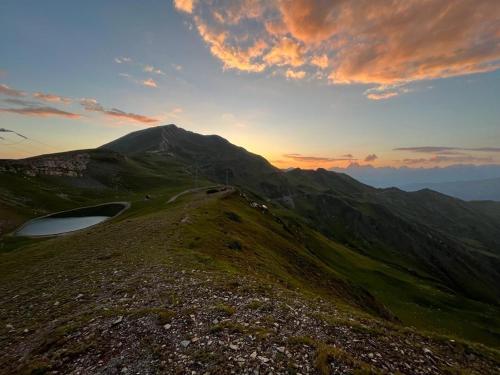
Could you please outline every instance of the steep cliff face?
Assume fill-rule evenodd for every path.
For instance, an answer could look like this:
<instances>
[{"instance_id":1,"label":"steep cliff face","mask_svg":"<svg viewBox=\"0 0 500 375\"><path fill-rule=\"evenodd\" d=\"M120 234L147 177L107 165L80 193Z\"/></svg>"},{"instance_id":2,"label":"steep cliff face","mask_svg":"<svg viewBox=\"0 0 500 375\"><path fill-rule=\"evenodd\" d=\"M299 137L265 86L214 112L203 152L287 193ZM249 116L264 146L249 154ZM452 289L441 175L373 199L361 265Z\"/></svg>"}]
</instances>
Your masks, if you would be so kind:
<instances>
[{"instance_id":1,"label":"steep cliff face","mask_svg":"<svg viewBox=\"0 0 500 375\"><path fill-rule=\"evenodd\" d=\"M4 160L0 161L0 172L9 172L18 174L22 174L30 176L58 176L81 177L86 169L90 160L90 155L87 153L77 153L79 154L65 155L50 155L45 157L33 158L18 160Z\"/></svg>"}]
</instances>

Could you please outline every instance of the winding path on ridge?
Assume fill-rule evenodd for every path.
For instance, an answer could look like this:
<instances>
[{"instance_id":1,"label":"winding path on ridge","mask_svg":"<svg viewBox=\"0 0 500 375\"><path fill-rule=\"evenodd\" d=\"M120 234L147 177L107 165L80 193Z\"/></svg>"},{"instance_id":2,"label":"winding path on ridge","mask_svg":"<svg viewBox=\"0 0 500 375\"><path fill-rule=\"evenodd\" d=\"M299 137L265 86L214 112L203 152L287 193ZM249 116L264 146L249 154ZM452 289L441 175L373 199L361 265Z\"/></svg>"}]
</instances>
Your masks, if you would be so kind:
<instances>
[{"instance_id":1,"label":"winding path on ridge","mask_svg":"<svg viewBox=\"0 0 500 375\"><path fill-rule=\"evenodd\" d=\"M169 199L167 203L171 203L181 196L191 193L208 189L212 189L225 187L231 189L233 189L233 187L222 185L209 185L211 186L206 186L197 188L193 188L185 190L173 196Z\"/></svg>"}]
</instances>

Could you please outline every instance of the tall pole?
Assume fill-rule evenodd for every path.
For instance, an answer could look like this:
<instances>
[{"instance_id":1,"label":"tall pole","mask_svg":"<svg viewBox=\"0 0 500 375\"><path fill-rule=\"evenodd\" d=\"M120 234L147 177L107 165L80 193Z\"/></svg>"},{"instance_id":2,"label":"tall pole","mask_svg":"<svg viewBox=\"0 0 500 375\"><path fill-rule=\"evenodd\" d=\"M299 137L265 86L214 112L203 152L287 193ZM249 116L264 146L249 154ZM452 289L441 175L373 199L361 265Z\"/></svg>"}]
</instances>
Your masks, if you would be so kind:
<instances>
[{"instance_id":1,"label":"tall pole","mask_svg":"<svg viewBox=\"0 0 500 375\"><path fill-rule=\"evenodd\" d=\"M198 164L196 160L195 167L195 188L199 187L198 186Z\"/></svg>"}]
</instances>

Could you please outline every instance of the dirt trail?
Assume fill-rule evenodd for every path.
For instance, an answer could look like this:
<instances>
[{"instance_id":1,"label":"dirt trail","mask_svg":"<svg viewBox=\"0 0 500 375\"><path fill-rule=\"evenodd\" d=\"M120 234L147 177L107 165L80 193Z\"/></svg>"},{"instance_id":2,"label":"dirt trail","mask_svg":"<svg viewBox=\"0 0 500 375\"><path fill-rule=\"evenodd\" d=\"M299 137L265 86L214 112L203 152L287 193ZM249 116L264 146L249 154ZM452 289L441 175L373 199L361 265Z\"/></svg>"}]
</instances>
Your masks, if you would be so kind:
<instances>
[{"instance_id":1,"label":"dirt trail","mask_svg":"<svg viewBox=\"0 0 500 375\"><path fill-rule=\"evenodd\" d=\"M184 195L191 193L198 192L203 190L214 189L220 189L224 188L229 191L233 191L235 189L234 188L230 186L220 185L210 185L212 186L207 186L196 188L188 189L177 194L170 198L167 203L171 203L175 201L178 198Z\"/></svg>"}]
</instances>

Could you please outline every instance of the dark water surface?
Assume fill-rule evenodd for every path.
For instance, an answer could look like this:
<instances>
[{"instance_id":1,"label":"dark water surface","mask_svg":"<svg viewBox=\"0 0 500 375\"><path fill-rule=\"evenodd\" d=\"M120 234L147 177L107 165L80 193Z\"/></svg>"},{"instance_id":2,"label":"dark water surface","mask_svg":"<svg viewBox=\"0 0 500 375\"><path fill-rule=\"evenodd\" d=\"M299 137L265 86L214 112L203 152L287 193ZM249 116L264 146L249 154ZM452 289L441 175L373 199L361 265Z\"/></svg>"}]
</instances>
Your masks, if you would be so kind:
<instances>
[{"instance_id":1,"label":"dark water surface","mask_svg":"<svg viewBox=\"0 0 500 375\"><path fill-rule=\"evenodd\" d=\"M97 224L107 220L117 215L129 206L127 203L110 203L107 204L61 212L35 219L29 221L20 228L15 234L17 236L43 236L63 234L86 228Z\"/></svg>"}]
</instances>

